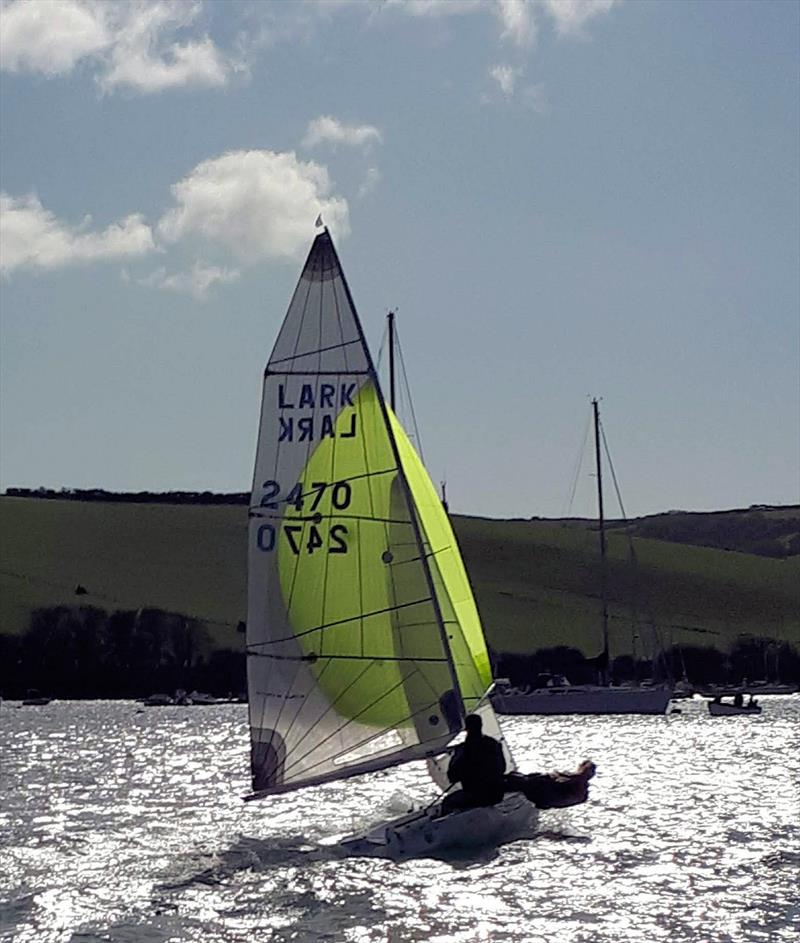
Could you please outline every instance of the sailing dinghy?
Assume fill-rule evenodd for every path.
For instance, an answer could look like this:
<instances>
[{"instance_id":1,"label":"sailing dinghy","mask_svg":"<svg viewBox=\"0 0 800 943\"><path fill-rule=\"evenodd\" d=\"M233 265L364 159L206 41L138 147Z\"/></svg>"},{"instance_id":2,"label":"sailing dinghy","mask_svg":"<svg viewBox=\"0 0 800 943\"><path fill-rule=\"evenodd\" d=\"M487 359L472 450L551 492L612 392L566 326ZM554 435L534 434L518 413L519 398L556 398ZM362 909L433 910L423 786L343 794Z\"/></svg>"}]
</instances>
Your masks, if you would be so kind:
<instances>
[{"instance_id":1,"label":"sailing dinghy","mask_svg":"<svg viewBox=\"0 0 800 943\"><path fill-rule=\"evenodd\" d=\"M392 767L412 760L428 760L428 770L440 789L446 789L446 754L469 712L481 714L484 732L502 742L509 772L516 768L487 695L491 684L490 662L472 591L451 526L425 468L384 397L356 310L330 235L326 229L316 236L266 368L249 521L247 650L253 791L252 800ZM517 791L497 805L441 815L437 804L342 843L354 853L421 853L507 841L532 825L537 809Z\"/></svg>"}]
</instances>

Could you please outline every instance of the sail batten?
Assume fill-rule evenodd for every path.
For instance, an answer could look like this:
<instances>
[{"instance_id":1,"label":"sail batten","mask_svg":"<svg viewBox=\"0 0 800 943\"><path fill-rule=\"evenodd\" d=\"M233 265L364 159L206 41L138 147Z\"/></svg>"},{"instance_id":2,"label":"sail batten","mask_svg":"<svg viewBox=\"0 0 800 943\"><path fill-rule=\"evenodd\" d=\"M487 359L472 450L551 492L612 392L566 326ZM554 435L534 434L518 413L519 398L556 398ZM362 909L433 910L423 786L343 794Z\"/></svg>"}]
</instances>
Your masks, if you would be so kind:
<instances>
[{"instance_id":1,"label":"sail batten","mask_svg":"<svg viewBox=\"0 0 800 943\"><path fill-rule=\"evenodd\" d=\"M471 592L449 524L440 521L427 488L433 488L407 437L383 398L357 312L327 230L315 239L265 370L257 451L249 513L247 653L253 787L259 797L439 753L462 725L464 713L486 693L488 660Z\"/></svg>"}]
</instances>

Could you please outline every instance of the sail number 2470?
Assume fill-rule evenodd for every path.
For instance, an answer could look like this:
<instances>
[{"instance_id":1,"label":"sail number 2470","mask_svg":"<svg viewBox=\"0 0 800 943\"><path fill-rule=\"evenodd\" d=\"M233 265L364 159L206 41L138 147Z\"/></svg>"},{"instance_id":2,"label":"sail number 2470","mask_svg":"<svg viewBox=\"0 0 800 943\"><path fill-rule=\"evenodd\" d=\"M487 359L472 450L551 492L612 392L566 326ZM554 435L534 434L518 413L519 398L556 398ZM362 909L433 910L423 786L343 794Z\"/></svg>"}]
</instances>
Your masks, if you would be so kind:
<instances>
[{"instance_id":1,"label":"sail number 2470","mask_svg":"<svg viewBox=\"0 0 800 943\"><path fill-rule=\"evenodd\" d=\"M349 531L344 524L333 524L326 529L320 527L321 517L317 510L324 495L328 493L332 508L342 511L350 506L352 495L351 485L346 481L333 482L311 482L307 491L302 483L297 483L285 498L280 498L280 503L293 506L298 513L306 512L313 515L310 521L294 524L286 523L280 528L291 551L297 556L302 552L313 553L326 547L329 554L346 553L348 549L345 539ZM265 523L258 528L256 540L259 550L270 552L276 548L277 530L273 524ZM278 482L274 480L264 481L260 507L278 510L278 496L281 490Z\"/></svg>"}]
</instances>

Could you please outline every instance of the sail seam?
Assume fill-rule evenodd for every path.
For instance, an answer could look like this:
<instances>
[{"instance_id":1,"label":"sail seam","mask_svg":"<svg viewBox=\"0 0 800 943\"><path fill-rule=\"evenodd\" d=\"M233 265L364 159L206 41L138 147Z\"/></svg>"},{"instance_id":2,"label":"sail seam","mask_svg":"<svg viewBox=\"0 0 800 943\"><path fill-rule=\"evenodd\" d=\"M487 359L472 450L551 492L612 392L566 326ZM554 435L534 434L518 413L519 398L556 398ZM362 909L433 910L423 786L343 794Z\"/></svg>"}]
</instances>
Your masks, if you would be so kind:
<instances>
[{"instance_id":1,"label":"sail seam","mask_svg":"<svg viewBox=\"0 0 800 943\"><path fill-rule=\"evenodd\" d=\"M294 360L312 356L316 354L325 353L335 350L342 349L358 343L360 339L356 338L347 342L343 340L339 343L302 352L293 354L293 355L272 360L267 365L267 371L271 373L270 367L275 364L285 363Z\"/></svg>"},{"instance_id":2,"label":"sail seam","mask_svg":"<svg viewBox=\"0 0 800 943\"><path fill-rule=\"evenodd\" d=\"M370 516L363 514L346 514L342 513L330 514L317 514L297 516L289 516L278 513L259 513L256 509L249 511L249 517L261 519L300 523L317 523L327 520L335 519L404 525L408 524L407 520ZM417 556L405 561L397 561L400 562L419 561L422 557Z\"/></svg>"},{"instance_id":3,"label":"sail seam","mask_svg":"<svg viewBox=\"0 0 800 943\"><path fill-rule=\"evenodd\" d=\"M319 370L315 371L304 369L302 370L286 370L278 371L268 370L265 375L274 376L370 376L369 371L361 370Z\"/></svg>"},{"instance_id":4,"label":"sail seam","mask_svg":"<svg viewBox=\"0 0 800 943\"><path fill-rule=\"evenodd\" d=\"M283 661L289 661L312 662L337 660L397 663L401 662L442 664L447 662L447 657L419 656L400 656L395 654L389 655L374 654L368 655L328 654L322 654L318 656L300 656L282 655L253 651L248 649L245 654L249 657L256 657L273 659ZM429 627L432 623L420 623L409 627L419 628Z\"/></svg>"},{"instance_id":5,"label":"sail seam","mask_svg":"<svg viewBox=\"0 0 800 943\"><path fill-rule=\"evenodd\" d=\"M394 693L398 688L402 688L415 672L411 672L373 701L367 705L353 717L344 724L333 731L325 738L317 743L313 749L296 758L292 764L284 768L284 772L288 773L317 749L339 734L351 724L357 721L359 717L371 710L382 700ZM425 710L430 710L434 705L430 704L417 711L411 713L399 723L390 728L371 735L364 740L349 746L344 753L348 753L361 747L382 735L412 719ZM332 762L336 755L332 757L326 757L308 768L313 769L327 762Z\"/></svg>"},{"instance_id":6,"label":"sail seam","mask_svg":"<svg viewBox=\"0 0 800 943\"><path fill-rule=\"evenodd\" d=\"M292 641L298 638L333 627L346 624L354 621L359 618L368 618L389 613L401 608L408 608L430 602L430 597L423 598L405 603L401 603L394 606L372 611L327 623L321 624L312 628L281 638L268 640L263 642L252 643L252 645L266 645Z\"/></svg>"},{"instance_id":7,"label":"sail seam","mask_svg":"<svg viewBox=\"0 0 800 943\"><path fill-rule=\"evenodd\" d=\"M309 724L304 734L302 735L294 746L294 751L296 752L313 730L335 709L335 705L356 685L363 679L372 666L368 665L337 695L333 702L329 702L326 708L316 719L313 724ZM330 662L327 662L323 671L329 666ZM307 751L303 757L307 756L311 751Z\"/></svg>"}]
</instances>

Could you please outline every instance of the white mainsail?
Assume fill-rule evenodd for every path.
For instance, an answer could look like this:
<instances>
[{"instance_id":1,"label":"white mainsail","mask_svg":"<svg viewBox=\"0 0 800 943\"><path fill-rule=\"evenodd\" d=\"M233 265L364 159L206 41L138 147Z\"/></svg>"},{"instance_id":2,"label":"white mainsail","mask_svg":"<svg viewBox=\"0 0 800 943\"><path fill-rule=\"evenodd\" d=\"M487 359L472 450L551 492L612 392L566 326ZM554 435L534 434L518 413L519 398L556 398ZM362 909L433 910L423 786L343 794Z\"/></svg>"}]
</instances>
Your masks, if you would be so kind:
<instances>
[{"instance_id":1,"label":"white mainsail","mask_svg":"<svg viewBox=\"0 0 800 943\"><path fill-rule=\"evenodd\" d=\"M340 778L440 753L462 728L464 715L478 707L490 727L499 729L485 694L491 683L489 661L471 589L450 524L421 461L382 396L370 353L328 230L316 236L266 369L249 522L247 647L253 798Z\"/></svg>"}]
</instances>

